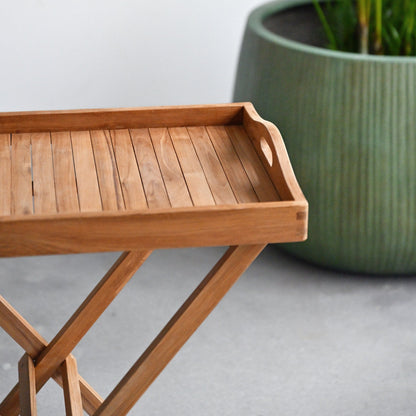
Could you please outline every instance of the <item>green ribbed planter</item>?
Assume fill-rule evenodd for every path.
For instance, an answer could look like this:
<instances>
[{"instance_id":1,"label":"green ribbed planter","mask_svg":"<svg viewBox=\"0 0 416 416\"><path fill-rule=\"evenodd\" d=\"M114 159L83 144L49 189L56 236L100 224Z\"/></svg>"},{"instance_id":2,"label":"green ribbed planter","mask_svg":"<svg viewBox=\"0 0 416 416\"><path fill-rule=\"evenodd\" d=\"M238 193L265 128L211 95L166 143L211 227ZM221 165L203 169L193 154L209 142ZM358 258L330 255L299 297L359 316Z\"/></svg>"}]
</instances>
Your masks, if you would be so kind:
<instances>
[{"instance_id":1,"label":"green ribbed planter","mask_svg":"<svg viewBox=\"0 0 416 416\"><path fill-rule=\"evenodd\" d=\"M285 250L301 258L323 266L351 272L379 274L410 274L416 272L416 58L363 56L358 54L335 52L286 39L264 28L264 19L283 10L311 2L303 0L272 2L258 8L250 15L243 42L237 74L234 101L251 101L262 116L274 122L282 132L298 180L310 204L309 225L309 239L306 243L285 245ZM297 28L303 24L299 21Z\"/></svg>"}]
</instances>

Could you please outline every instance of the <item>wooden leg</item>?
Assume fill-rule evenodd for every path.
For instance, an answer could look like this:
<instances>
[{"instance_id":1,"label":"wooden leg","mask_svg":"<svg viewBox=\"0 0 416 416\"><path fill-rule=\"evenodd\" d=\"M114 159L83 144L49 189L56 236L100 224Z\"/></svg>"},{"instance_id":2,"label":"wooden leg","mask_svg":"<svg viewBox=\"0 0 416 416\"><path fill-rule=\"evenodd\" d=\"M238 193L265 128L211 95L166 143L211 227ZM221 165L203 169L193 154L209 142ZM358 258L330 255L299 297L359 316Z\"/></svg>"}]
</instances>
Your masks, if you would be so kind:
<instances>
[{"instance_id":1,"label":"wooden leg","mask_svg":"<svg viewBox=\"0 0 416 416\"><path fill-rule=\"evenodd\" d=\"M232 246L225 254L177 312L148 348L98 409L95 416L125 416L140 397L198 327L215 307L226 293L263 249L264 245Z\"/></svg>"},{"instance_id":2,"label":"wooden leg","mask_svg":"<svg viewBox=\"0 0 416 416\"><path fill-rule=\"evenodd\" d=\"M48 379L53 375L60 365L66 358L99 317L110 304L128 281L149 256L151 251L139 251L137 252L129 252L123 253L113 266L52 341L40 354L36 359L36 369L35 374L37 392L41 389ZM18 416L19 412L19 386L17 385L3 401L0 405L0 415L13 416Z\"/></svg>"},{"instance_id":3,"label":"wooden leg","mask_svg":"<svg viewBox=\"0 0 416 416\"><path fill-rule=\"evenodd\" d=\"M30 356L26 352L23 356L19 362L19 376L20 398L20 406L21 410L20 412L21 416L37 416L36 401L36 393L35 374L35 370L33 361Z\"/></svg>"},{"instance_id":4,"label":"wooden leg","mask_svg":"<svg viewBox=\"0 0 416 416\"><path fill-rule=\"evenodd\" d=\"M0 405L0 416L17 416L19 412L19 395L24 416L36 414L35 397L36 393L52 375L64 387L67 415L82 416L82 393L84 406L90 414L101 416L124 416L131 408L193 333L262 250L264 245L231 246L224 255L181 307L104 402L78 374L75 359L69 354L127 282L148 257L149 251L124 253L105 276L52 341L49 345L4 299L0 297L0 325L25 349L31 352L35 357L36 367L28 353L23 357L19 366L20 381Z\"/></svg>"},{"instance_id":5,"label":"wooden leg","mask_svg":"<svg viewBox=\"0 0 416 416\"><path fill-rule=\"evenodd\" d=\"M38 356L47 345L46 341L1 295L0 298L0 326L32 357ZM96 411L103 401L101 397L83 378L79 376L79 380L84 410L91 416ZM54 379L62 388L63 384L61 373L61 368L59 368L53 376Z\"/></svg>"},{"instance_id":6,"label":"wooden leg","mask_svg":"<svg viewBox=\"0 0 416 416\"><path fill-rule=\"evenodd\" d=\"M37 356L40 351L42 351L46 344L46 342L21 315L0 295L0 326L32 357Z\"/></svg>"},{"instance_id":7,"label":"wooden leg","mask_svg":"<svg viewBox=\"0 0 416 416\"><path fill-rule=\"evenodd\" d=\"M80 387L79 378L78 374L76 360L72 356L68 356L61 366L62 372L64 395L65 400L66 416L83 416L83 411Z\"/></svg>"}]
</instances>

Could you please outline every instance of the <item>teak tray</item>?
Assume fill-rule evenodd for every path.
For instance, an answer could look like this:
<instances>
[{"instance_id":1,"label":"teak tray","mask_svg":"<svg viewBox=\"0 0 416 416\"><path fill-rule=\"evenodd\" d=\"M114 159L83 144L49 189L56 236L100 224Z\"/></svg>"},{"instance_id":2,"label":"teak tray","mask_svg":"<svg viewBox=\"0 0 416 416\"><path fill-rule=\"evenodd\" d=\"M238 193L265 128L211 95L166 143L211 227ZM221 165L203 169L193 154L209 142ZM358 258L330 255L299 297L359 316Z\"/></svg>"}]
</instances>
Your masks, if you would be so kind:
<instances>
[{"instance_id":1,"label":"teak tray","mask_svg":"<svg viewBox=\"0 0 416 416\"><path fill-rule=\"evenodd\" d=\"M0 113L0 257L10 256L165 248L196 246L256 244L301 241L306 238L308 205L295 179L281 136L274 125L261 119L250 103L217 105L43 112Z\"/></svg>"}]
</instances>

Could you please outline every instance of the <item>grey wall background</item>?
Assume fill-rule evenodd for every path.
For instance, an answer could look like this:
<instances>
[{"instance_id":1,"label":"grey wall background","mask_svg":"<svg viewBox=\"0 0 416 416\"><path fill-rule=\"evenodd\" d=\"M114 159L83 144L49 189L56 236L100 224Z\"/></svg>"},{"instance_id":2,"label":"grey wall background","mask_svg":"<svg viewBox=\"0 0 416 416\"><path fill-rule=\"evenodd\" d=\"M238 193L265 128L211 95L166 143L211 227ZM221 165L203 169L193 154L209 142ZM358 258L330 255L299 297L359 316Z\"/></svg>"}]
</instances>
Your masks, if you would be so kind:
<instances>
[{"instance_id":1,"label":"grey wall background","mask_svg":"<svg viewBox=\"0 0 416 416\"><path fill-rule=\"evenodd\" d=\"M231 102L234 78L241 40L247 16L252 9L260 4L260 0L65 0L1 0L0 8L0 111L12 111L133 106L189 104Z\"/></svg>"}]
</instances>

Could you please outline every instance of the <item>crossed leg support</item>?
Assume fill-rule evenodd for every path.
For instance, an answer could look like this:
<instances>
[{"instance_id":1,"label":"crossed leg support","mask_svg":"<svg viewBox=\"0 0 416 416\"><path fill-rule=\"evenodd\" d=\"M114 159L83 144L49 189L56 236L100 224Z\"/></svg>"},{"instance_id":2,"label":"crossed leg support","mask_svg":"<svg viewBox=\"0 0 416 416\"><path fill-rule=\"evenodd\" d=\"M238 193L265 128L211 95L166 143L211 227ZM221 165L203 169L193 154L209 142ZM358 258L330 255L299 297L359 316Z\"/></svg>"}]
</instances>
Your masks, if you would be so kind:
<instances>
[{"instance_id":1,"label":"crossed leg support","mask_svg":"<svg viewBox=\"0 0 416 416\"><path fill-rule=\"evenodd\" d=\"M124 252L65 325L49 344L0 296L0 325L26 352L19 363L19 382L0 405L0 416L32 416L36 415L36 394L52 376L64 388L66 415L81 416L84 408L89 415L102 416L125 416L145 391L184 344L263 249L264 245L231 246L189 297L124 377L104 401L78 374L75 360L71 352L150 254L150 251Z\"/></svg>"}]
</instances>

